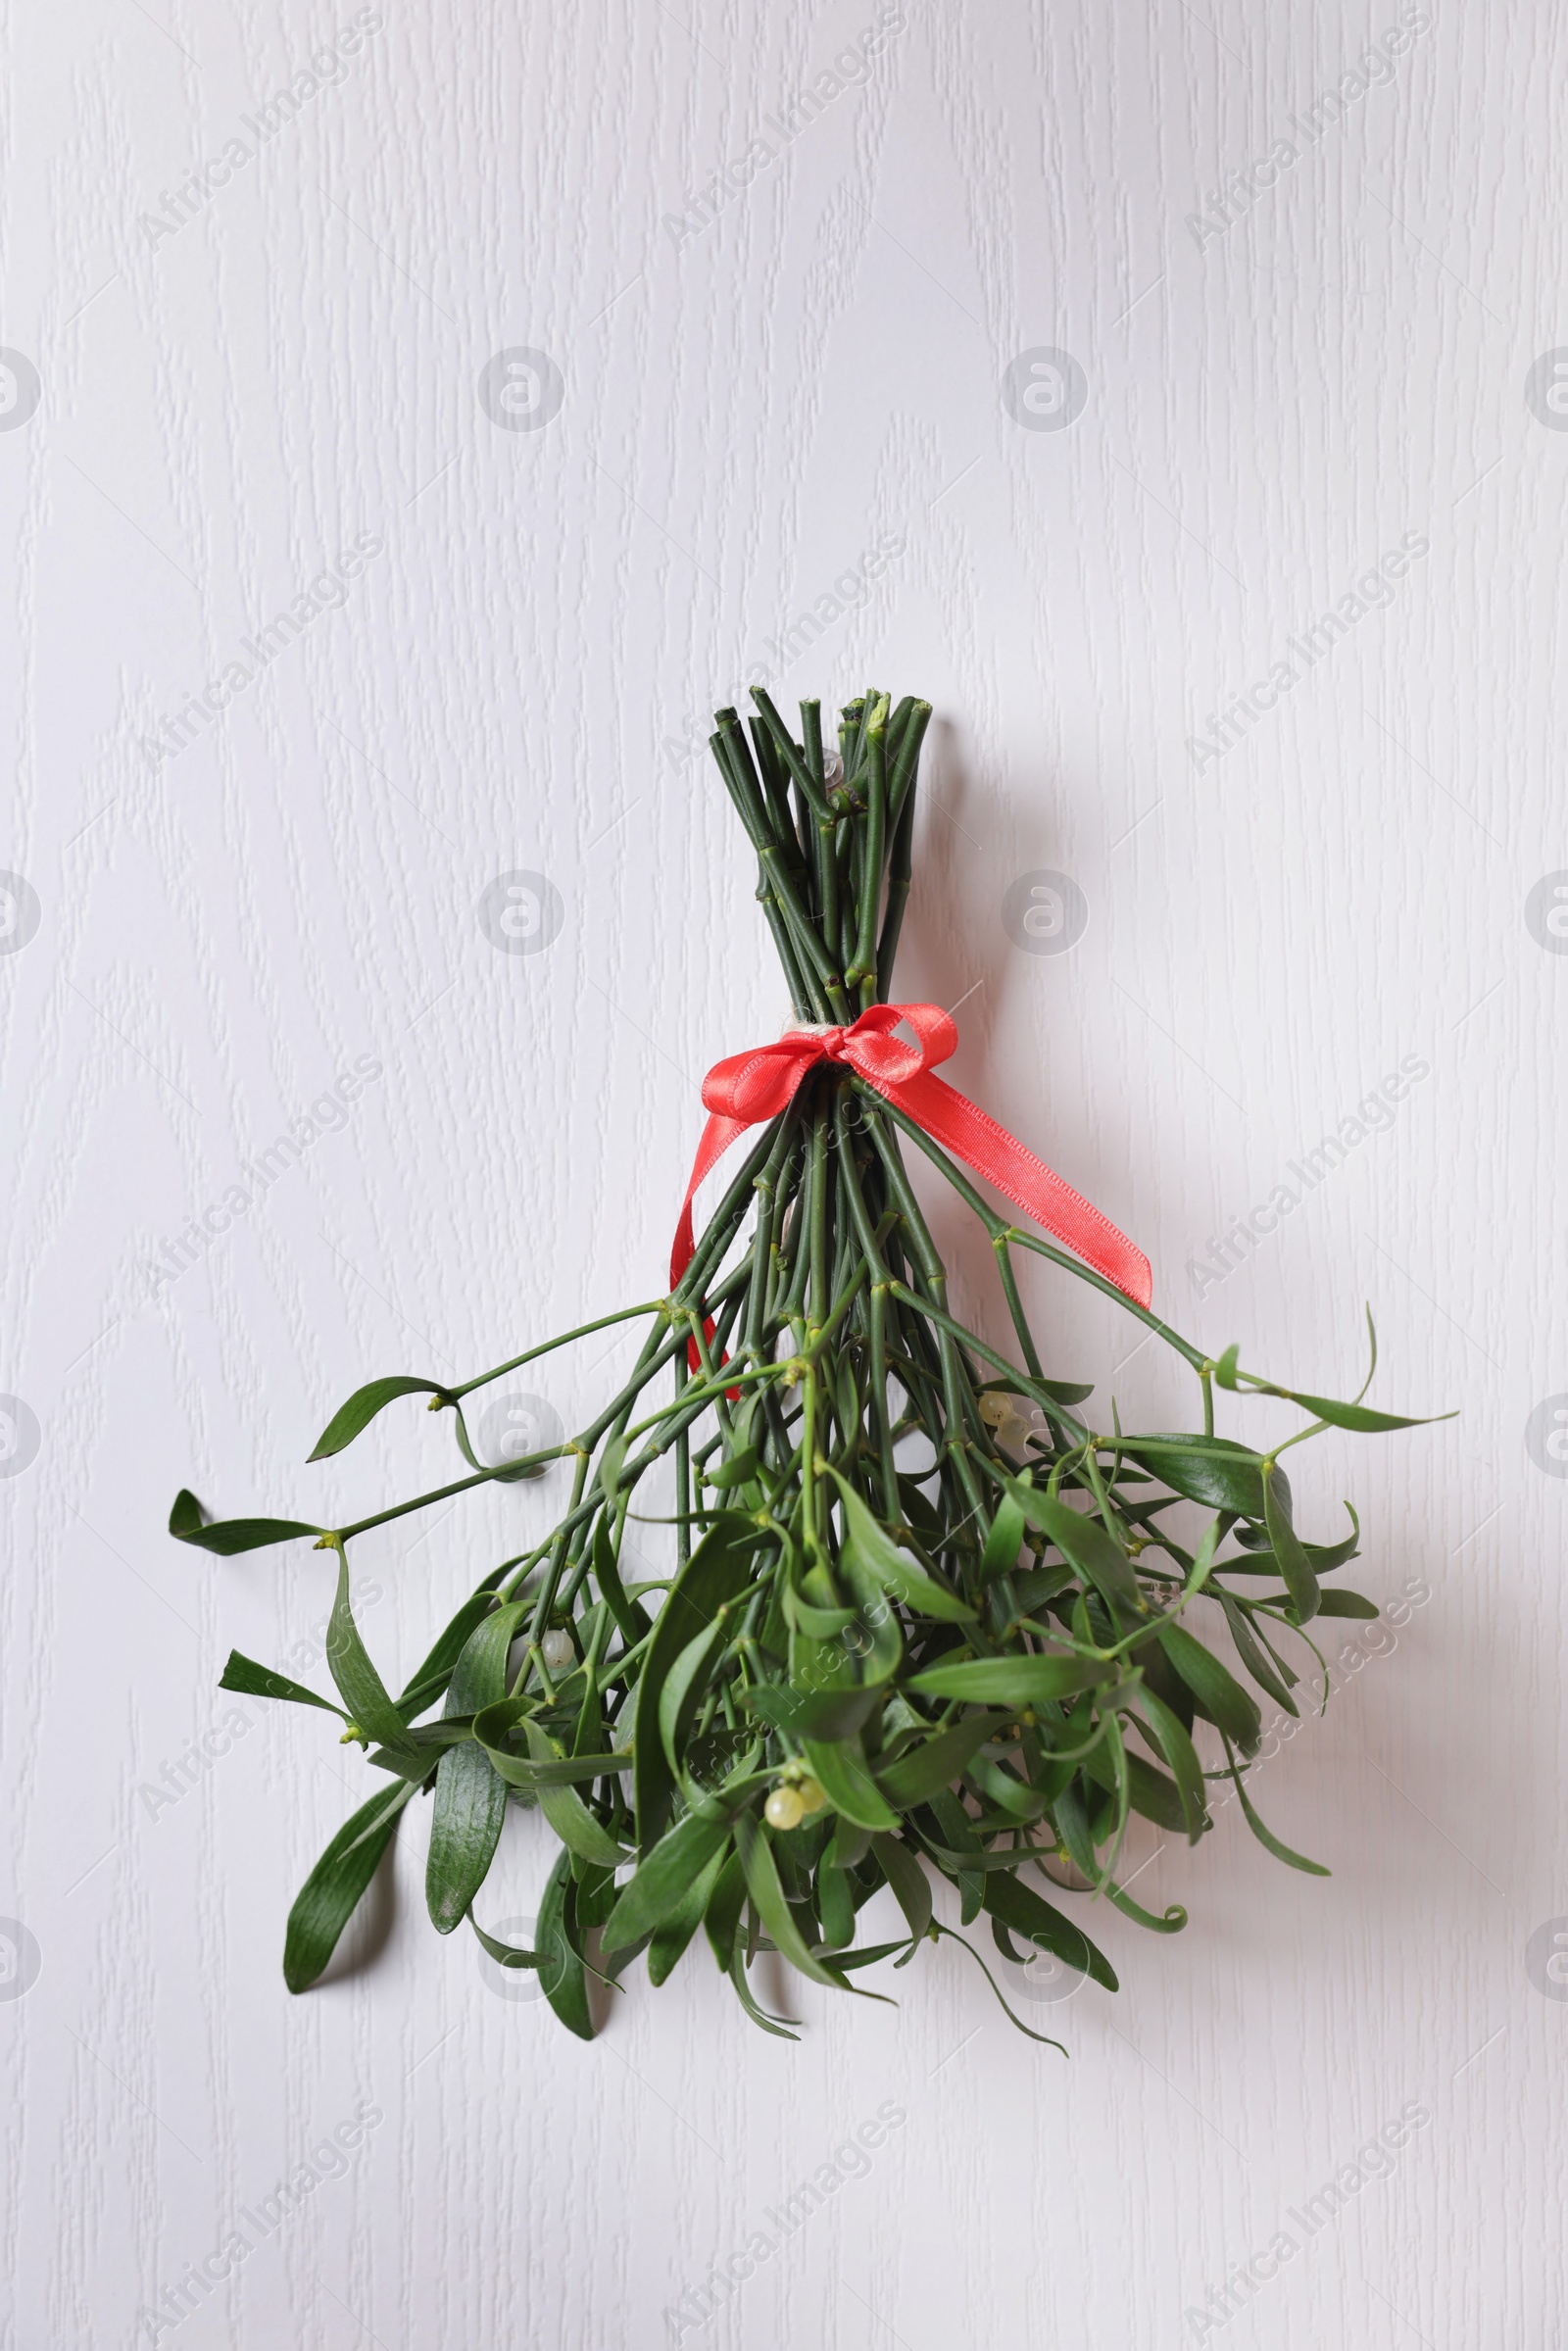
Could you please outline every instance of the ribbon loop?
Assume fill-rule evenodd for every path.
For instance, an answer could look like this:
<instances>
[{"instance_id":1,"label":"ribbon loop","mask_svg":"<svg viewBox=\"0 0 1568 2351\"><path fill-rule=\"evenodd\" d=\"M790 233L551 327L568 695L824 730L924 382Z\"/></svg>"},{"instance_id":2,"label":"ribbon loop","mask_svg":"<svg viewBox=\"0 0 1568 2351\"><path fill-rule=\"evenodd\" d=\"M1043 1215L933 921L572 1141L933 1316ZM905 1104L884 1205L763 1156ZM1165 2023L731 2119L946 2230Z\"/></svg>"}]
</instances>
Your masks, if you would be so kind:
<instances>
[{"instance_id":1,"label":"ribbon loop","mask_svg":"<svg viewBox=\"0 0 1568 2351\"><path fill-rule=\"evenodd\" d=\"M838 1032L840 1043L832 1057L845 1061L881 1092L904 1085L948 1060L957 1048L957 1030L950 1015L931 1004L871 1006L852 1027ZM894 1034L901 1024L912 1028L918 1043L911 1049Z\"/></svg>"},{"instance_id":2,"label":"ribbon loop","mask_svg":"<svg viewBox=\"0 0 1568 2351\"><path fill-rule=\"evenodd\" d=\"M728 1147L747 1127L776 1116L787 1107L809 1069L826 1060L847 1066L1140 1306L1150 1307L1152 1278L1147 1258L1119 1230L1000 1125L933 1073L957 1048L956 1024L939 1005L875 1004L845 1028L789 1028L778 1041L721 1060L706 1075L702 1099L710 1115L698 1150L671 1252L670 1285L674 1290L694 1256L693 1202L698 1187ZM917 1040L912 1048L895 1034L902 1024Z\"/></svg>"},{"instance_id":3,"label":"ribbon loop","mask_svg":"<svg viewBox=\"0 0 1568 2351\"><path fill-rule=\"evenodd\" d=\"M797 1034L719 1061L707 1073L701 1094L705 1105L712 1114L744 1124L758 1123L778 1114L790 1102L808 1068L823 1057L823 1038Z\"/></svg>"}]
</instances>

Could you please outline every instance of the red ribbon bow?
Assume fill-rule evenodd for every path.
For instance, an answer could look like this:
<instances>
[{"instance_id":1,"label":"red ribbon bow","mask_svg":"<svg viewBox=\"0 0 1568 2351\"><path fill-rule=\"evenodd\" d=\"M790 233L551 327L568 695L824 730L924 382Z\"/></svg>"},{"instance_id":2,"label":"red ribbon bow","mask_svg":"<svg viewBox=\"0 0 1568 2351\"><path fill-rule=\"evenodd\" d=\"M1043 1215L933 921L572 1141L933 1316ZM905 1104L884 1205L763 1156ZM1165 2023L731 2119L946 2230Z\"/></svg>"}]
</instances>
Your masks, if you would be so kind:
<instances>
[{"instance_id":1,"label":"red ribbon bow","mask_svg":"<svg viewBox=\"0 0 1568 2351\"><path fill-rule=\"evenodd\" d=\"M748 1127L774 1117L786 1108L808 1071L824 1059L844 1063L1138 1304L1150 1307L1152 1277L1148 1259L1117 1228L995 1121L932 1072L956 1051L958 1033L950 1015L932 1004L873 1005L848 1027L792 1027L777 1042L720 1060L709 1071L701 1092L710 1114L699 1147L672 1249L669 1283L673 1291L694 1255L693 1201L698 1187L724 1151ZM919 1042L911 1049L892 1033L903 1022Z\"/></svg>"}]
</instances>

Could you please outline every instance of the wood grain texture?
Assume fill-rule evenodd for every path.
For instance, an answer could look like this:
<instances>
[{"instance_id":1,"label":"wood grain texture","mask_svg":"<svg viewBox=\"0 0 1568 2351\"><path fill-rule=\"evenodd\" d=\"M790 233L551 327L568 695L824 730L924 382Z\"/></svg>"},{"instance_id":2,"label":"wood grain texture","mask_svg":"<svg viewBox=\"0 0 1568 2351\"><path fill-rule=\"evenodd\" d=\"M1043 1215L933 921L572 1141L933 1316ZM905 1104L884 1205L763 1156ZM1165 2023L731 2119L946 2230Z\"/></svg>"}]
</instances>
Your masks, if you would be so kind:
<instances>
[{"instance_id":1,"label":"wood grain texture","mask_svg":"<svg viewBox=\"0 0 1568 2351\"><path fill-rule=\"evenodd\" d=\"M1526 922L1531 889L1568 863L1559 767L1567 441L1524 398L1532 363L1563 342L1565 28L1544 12L1438 13L1311 143L1291 129L1396 13L905 5L881 52L703 229L697 192L877 19L879 0L381 12L266 138L246 128L354 16L86 0L4 21L3 342L38 369L37 413L0 429L2 865L36 891L38 932L0 959L5 1224L0 1386L37 1416L37 1457L0 1478L0 1914L27 1931L0 1944L0 2344L226 2346L906 2344L1533 2347L1562 2338L1565 2006L1530 1981L1530 1935L1568 1910L1561 1837L1564 1482L1530 1457L1526 1418L1568 1385L1561 1182L1566 960ZM1136 1843L1140 1897L1192 1910L1179 1937L1099 1923L1125 1988L1046 2006L1071 2062L1017 2040L951 1944L896 1979L897 2011L792 1988L800 2046L758 2036L698 1957L655 1997L638 1972L593 2048L486 1987L471 1941L427 1931L419 1804L353 1937L370 1962L291 2002L278 1972L286 1902L364 1780L326 1734L216 1691L224 1653L319 1652L329 1575L306 1548L214 1562L162 1535L179 1484L221 1511L355 1512L447 1474L439 1424L401 1406L337 1461L302 1467L332 1408L365 1377L401 1368L460 1377L659 1286L710 1061L775 1028L783 1004L736 828L701 751L707 712L764 672L782 700L880 681L937 706L901 987L965 1006L951 1073L1149 1249L1159 1307L1202 1343L1327 1391L1358 1378L1361 1299L1376 1311L1389 1404L1464 1410L1442 1428L1298 1455L1303 1518L1325 1532L1356 1496L1374 1596L1417 1591L1384 1654L1347 1641L1334 1702L1261 1769L1261 1809L1333 1879L1279 1870L1227 1809L1199 1852ZM460 1593L561 1501L551 1482L393 1528L359 1546L366 1635L388 1675L411 1668ZM1040 1274L1027 1284L1054 1364L1155 1422L1188 1402L1111 1306ZM1429 1073L1222 1282L1190 1269L1407 1054ZM665 2316L887 2102L906 2118L704 2324ZM1218 758L1189 746L1408 532L1428 551ZM381 549L176 757L144 744L365 533ZM152 1283L158 1252L307 1115L310 1144L178 1280ZM1022 954L1001 922L1006 889L1035 869L1070 874L1090 912L1070 954ZM1000 394L1009 362L1042 345L1072 353L1089 397L1068 430L1021 430ZM498 954L475 911L498 875L548 875L564 918L547 953ZM476 393L495 353L548 352L565 396L542 430L498 429ZM1411 2100L1431 2119L1314 2233L1290 2218ZM628 1351L609 1333L528 1383L570 1427ZM532 1914L549 1856L519 1814L485 1897L486 1924ZM234 137L256 150L177 231L150 237L144 217ZM1299 152L1223 231L1187 225L1224 179L1293 137ZM1188 2314L1287 2229L1300 2247L1205 2331ZM960 1310L996 1314L987 1254L941 1209ZM260 2240L229 2276L147 2315L240 2227ZM377 1065L350 1109L319 1108L358 1055ZM899 545L876 582L844 583L884 538Z\"/></svg>"}]
</instances>

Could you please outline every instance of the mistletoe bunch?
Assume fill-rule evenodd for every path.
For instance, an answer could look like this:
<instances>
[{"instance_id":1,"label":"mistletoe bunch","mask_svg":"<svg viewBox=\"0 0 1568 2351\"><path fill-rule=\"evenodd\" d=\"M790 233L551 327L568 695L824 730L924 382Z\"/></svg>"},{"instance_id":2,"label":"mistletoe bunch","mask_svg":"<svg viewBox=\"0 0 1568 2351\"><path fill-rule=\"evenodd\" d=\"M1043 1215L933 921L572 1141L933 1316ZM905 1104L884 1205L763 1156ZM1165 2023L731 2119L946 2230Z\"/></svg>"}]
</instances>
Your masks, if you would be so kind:
<instances>
[{"instance_id":1,"label":"mistletoe bunch","mask_svg":"<svg viewBox=\"0 0 1568 2351\"><path fill-rule=\"evenodd\" d=\"M844 1061L823 1058L755 1139L670 1294L586 1324L459 1386L400 1375L365 1386L334 1416L310 1458L335 1456L382 1410L416 1395L452 1416L464 1476L346 1528L264 1519L210 1523L188 1491L174 1502L171 1533L221 1555L307 1536L339 1559L327 1652L334 1699L234 1652L220 1687L335 1713L379 1782L313 1869L288 1917L283 1974L295 1992L318 1979L411 1800L432 1803L425 1895L438 1934L467 1923L502 1966L536 1970L561 2022L591 2038L590 1976L612 1982L639 1952L659 1984L700 1935L757 2024L783 2033L753 1991L753 1960L768 1948L828 1988L941 1936L974 1946L933 1917L932 1876L954 1887L963 1927L985 1916L1006 1960L1044 1950L1114 1990L1109 1962L1039 1884L1075 1885L1161 1934L1186 1923L1179 1905L1151 1915L1116 1880L1131 1813L1194 1843L1209 1829L1208 1782L1230 1776L1252 1833L1282 1862L1323 1875L1263 1826L1244 1785L1261 1718L1241 1674L1290 1713L1314 1618L1375 1616L1369 1600L1322 1581L1356 1555L1358 1529L1326 1546L1298 1534L1282 1454L1329 1427L1375 1434L1416 1423L1244 1374L1234 1347L1212 1360L1076 1258L1000 1216L922 1127ZM909 886L919 756L930 706L871 692L843 710L836 752L824 748L818 703L803 703L799 741L761 691L748 731L733 709L718 711L712 754L758 858L759 890L799 1023L838 1030L887 1001ZM572 1463L571 1500L550 1536L493 1568L396 1695L368 1652L350 1604L349 1545L368 1531L472 1488L540 1474L557 1458ZM1019 1249L1093 1284L1145 1322L1196 1375L1201 1430L1144 1434L1083 1409L1094 1390L1047 1376L1018 1290ZM587 1335L632 1320L648 1325L636 1367L570 1440L495 1468L475 1457L466 1413L487 1385ZM906 1145L924 1154L975 1214L994 1251L1017 1362L950 1311L946 1272L906 1168ZM476 1916L511 1802L537 1808L559 1844L531 1950L499 1943ZM647 1478L667 1463L674 1477L674 1574L631 1580L624 1533ZM1215 1430L1215 1392L1288 1399L1308 1424L1262 1453ZM897 1940L858 1944L858 1913L886 1886L906 1928Z\"/></svg>"}]
</instances>

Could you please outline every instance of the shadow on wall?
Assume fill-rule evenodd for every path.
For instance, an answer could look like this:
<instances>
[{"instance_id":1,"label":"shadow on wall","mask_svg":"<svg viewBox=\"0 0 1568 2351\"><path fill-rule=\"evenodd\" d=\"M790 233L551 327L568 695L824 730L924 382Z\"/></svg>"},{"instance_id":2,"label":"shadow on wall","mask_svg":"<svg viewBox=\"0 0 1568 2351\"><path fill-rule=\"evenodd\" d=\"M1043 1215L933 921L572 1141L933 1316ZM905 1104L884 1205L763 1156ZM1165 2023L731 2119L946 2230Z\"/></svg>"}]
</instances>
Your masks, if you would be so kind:
<instances>
[{"instance_id":1,"label":"shadow on wall","mask_svg":"<svg viewBox=\"0 0 1568 2351\"><path fill-rule=\"evenodd\" d=\"M1054 1063L1004 1056L997 1046L1003 1008L1012 994L1028 996L1040 969L1078 945L1088 912L1072 879L1061 873L1054 813L1065 789L1049 780L1017 812L1024 844L1016 856L1004 847L1003 805L978 778L970 755L953 722L936 715L928 731L921 768L922 808L915 846L913 885L893 985L896 999L936 1002L956 1016L961 1043L942 1075L1089 1197L1096 1198L1097 1143L1082 1126L1062 1126L1053 1115ZM926 1180L916 1146L906 1148L939 1250L974 1308L982 1334L1005 1350L1011 1327L991 1249L974 1217L940 1179ZM979 1181L981 1195L1004 1212L1006 1203Z\"/></svg>"}]
</instances>

